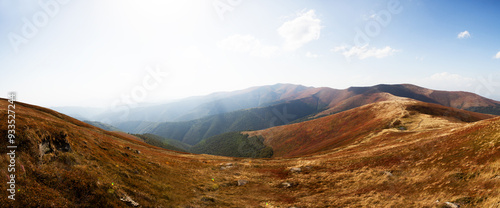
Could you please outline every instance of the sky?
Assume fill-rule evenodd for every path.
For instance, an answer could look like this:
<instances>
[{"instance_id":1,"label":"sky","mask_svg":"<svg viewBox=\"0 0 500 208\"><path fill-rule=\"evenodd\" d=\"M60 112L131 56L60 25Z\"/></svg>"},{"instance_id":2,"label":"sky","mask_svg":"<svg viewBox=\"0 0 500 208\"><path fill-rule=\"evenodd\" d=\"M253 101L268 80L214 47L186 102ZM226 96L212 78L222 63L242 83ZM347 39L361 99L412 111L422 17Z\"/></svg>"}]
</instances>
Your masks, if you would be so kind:
<instances>
[{"instance_id":1,"label":"sky","mask_svg":"<svg viewBox=\"0 0 500 208\"><path fill-rule=\"evenodd\" d=\"M317 87L330 87L340 89L356 86L409 83L436 90L467 91L500 101L500 1L424 0L339 0L335 1L299 0L187 0L183 1L147 0L39 0L0 0L0 97L7 97L8 92L15 91L19 101L47 107L70 106L107 107L125 103L139 104L160 102L222 91L232 91L255 86L289 83Z\"/></svg>"}]
</instances>

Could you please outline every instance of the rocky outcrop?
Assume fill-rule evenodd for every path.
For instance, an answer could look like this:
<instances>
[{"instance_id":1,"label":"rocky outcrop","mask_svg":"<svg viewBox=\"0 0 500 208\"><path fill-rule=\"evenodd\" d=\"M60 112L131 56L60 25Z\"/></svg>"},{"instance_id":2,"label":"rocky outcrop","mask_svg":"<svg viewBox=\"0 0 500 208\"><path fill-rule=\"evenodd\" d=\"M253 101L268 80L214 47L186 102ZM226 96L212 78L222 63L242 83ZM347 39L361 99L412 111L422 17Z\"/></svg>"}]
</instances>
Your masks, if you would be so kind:
<instances>
[{"instance_id":1,"label":"rocky outcrop","mask_svg":"<svg viewBox=\"0 0 500 208\"><path fill-rule=\"evenodd\" d=\"M226 164L221 164L220 170L224 170L229 169L234 167L233 163L224 163Z\"/></svg>"},{"instance_id":2,"label":"rocky outcrop","mask_svg":"<svg viewBox=\"0 0 500 208\"><path fill-rule=\"evenodd\" d=\"M238 180L237 182L238 186L242 186L247 184L248 182L248 180Z\"/></svg>"},{"instance_id":3,"label":"rocky outcrop","mask_svg":"<svg viewBox=\"0 0 500 208\"><path fill-rule=\"evenodd\" d=\"M292 167L291 169L290 167L290 172L293 173L299 173L303 170L301 168L297 167Z\"/></svg>"},{"instance_id":4,"label":"rocky outcrop","mask_svg":"<svg viewBox=\"0 0 500 208\"><path fill-rule=\"evenodd\" d=\"M450 208L459 208L460 206L460 205L450 202L445 202L444 205L445 207Z\"/></svg>"},{"instance_id":5,"label":"rocky outcrop","mask_svg":"<svg viewBox=\"0 0 500 208\"><path fill-rule=\"evenodd\" d=\"M125 194L119 199L124 202L128 205L132 207L138 207L140 206L139 203L135 202L131 197L126 194Z\"/></svg>"},{"instance_id":6,"label":"rocky outcrop","mask_svg":"<svg viewBox=\"0 0 500 208\"><path fill-rule=\"evenodd\" d=\"M42 159L44 155L52 153L63 152L68 152L72 151L71 146L68 140L68 134L64 132L57 133L59 134L45 136L45 137L38 145L38 147L40 159Z\"/></svg>"}]
</instances>

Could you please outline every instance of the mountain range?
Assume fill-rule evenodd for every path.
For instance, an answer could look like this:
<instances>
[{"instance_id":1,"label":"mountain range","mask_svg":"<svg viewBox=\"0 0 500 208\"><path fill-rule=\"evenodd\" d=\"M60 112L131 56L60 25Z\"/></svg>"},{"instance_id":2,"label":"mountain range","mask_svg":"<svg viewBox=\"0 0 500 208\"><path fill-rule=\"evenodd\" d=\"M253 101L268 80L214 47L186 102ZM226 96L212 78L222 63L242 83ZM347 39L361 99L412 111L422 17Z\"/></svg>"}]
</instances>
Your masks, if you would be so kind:
<instances>
[{"instance_id":1,"label":"mountain range","mask_svg":"<svg viewBox=\"0 0 500 208\"><path fill-rule=\"evenodd\" d=\"M199 103L189 111L204 116L181 123L161 122L155 127L177 125L166 130L183 132L182 125L208 123L210 128L197 127L199 132L220 132L211 130L220 124L224 129L238 123L246 129L235 128L198 141L161 137L150 134L136 135L102 129L49 109L16 101L16 187L16 201L1 196L0 203L10 207L85 207L98 205L105 207L337 207L496 207L500 201L500 165L500 120L497 116L469 110L494 112L500 103L471 93L436 91L410 85L380 85L363 88L356 87L340 90L325 88L313 88L291 85L275 85L262 87L277 97L259 96L246 101L262 99L249 105L237 104L226 107L212 108L206 103ZM174 139L179 146L181 141L192 141L193 146L183 146L199 154L186 153L150 145L146 141L165 147ZM228 102L238 93L249 95L258 91L259 87L237 92L217 94ZM8 101L0 98L0 117L6 117ZM1 122L0 136L7 137L7 122ZM10 162L3 156L0 165L6 167ZM1 145L0 152L4 155L10 150ZM0 173L10 180L5 167ZM1 189L7 190L8 183L1 183ZM185 113L177 118L195 114ZM266 123L260 129L258 122Z\"/></svg>"},{"instance_id":2,"label":"mountain range","mask_svg":"<svg viewBox=\"0 0 500 208\"><path fill-rule=\"evenodd\" d=\"M56 107L52 109L71 115L76 118L86 118L83 120L107 121L111 124L129 121L166 122L188 121L219 114L245 109L271 106L295 100L307 100L319 110L341 111L380 99L386 99L379 93L388 93L395 96L411 98L419 101L428 102L461 109L493 114L499 114L499 102L468 92L456 92L432 90L409 84L403 84L387 85L383 84L369 87L352 87L341 90L324 87L317 88L291 84L278 84L266 86L254 87L239 91L214 93L209 95L188 98L164 104L142 106L130 109L126 116L111 110L96 108L70 107Z\"/></svg>"},{"instance_id":3,"label":"mountain range","mask_svg":"<svg viewBox=\"0 0 500 208\"><path fill-rule=\"evenodd\" d=\"M432 90L409 84L386 85L382 84L370 87L352 87L341 90L323 87L319 88L288 84L276 84L276 85L256 87L232 92L216 93L206 96L190 98L172 103L161 105L145 107L130 110L129 117L134 117L138 120L121 121L116 119L112 113L102 113L96 118L105 118L113 122L109 123L125 132L140 134L150 133L166 138L177 140L190 145L195 145L205 139L225 133L238 131L259 130L291 123L304 121L341 112L375 102L383 101L396 100L402 97L464 110L500 115L500 102L467 92L456 92ZM160 120L173 120L166 122L156 122ZM168 116L175 112L177 116Z\"/></svg>"}]
</instances>

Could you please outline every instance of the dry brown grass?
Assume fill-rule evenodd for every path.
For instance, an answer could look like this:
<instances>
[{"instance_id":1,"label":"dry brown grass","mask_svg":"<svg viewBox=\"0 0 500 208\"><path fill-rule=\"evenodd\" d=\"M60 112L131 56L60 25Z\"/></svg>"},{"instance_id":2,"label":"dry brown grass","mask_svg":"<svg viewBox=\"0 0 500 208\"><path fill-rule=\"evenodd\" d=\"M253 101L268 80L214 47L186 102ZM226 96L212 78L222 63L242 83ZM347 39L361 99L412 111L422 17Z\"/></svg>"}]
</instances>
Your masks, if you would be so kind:
<instances>
[{"instance_id":1,"label":"dry brown grass","mask_svg":"<svg viewBox=\"0 0 500 208\"><path fill-rule=\"evenodd\" d=\"M295 124L306 128L307 134L328 135L319 132L330 127L325 121L342 123L344 127L334 131L362 131L351 134L349 141L329 149L317 146L315 154L293 158L249 159L177 153L150 146L140 141L96 128L52 111L34 106L19 104L16 117L20 144L18 165L25 168L17 172L18 185L21 189L14 204L5 197L0 198L0 203L5 206L30 207L70 207L81 206L122 207L128 206L119 199L126 194L144 207L376 207L440 207L446 202L455 202L465 207L498 207L500 200L500 119L496 118L470 123L420 112L410 113L399 104L387 102L379 105L365 106L335 119L308 122L315 125ZM44 138L55 138L62 131L66 132L73 151L50 153L40 158L37 147ZM398 118L409 130L401 131L388 125ZM7 167L6 149L2 145L0 167ZM0 117L5 117L6 103L3 99L0 103ZM356 118L352 122L371 121L360 127L345 118ZM288 170L292 167L301 167L303 172L293 174ZM221 164L233 163L234 167L221 171ZM237 186L236 180L248 180L249 184ZM125 147L142 151L138 155ZM5 177L7 169L1 168L0 173ZM292 187L282 187L284 182L291 183ZM6 183L1 183L0 188L6 190ZM0 123L0 129L6 129L5 123ZM1 131L1 136L5 138L5 131ZM316 145L326 145L319 141ZM379 123L386 127L380 128Z\"/></svg>"}]
</instances>

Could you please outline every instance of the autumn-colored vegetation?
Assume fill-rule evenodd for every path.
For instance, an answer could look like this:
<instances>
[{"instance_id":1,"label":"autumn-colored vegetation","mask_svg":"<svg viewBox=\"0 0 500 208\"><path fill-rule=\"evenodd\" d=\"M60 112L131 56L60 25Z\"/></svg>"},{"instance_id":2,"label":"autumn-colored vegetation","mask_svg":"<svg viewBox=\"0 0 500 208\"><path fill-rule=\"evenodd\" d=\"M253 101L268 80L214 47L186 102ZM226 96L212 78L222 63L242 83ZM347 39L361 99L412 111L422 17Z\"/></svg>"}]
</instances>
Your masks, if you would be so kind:
<instances>
[{"instance_id":1,"label":"autumn-colored vegetation","mask_svg":"<svg viewBox=\"0 0 500 208\"><path fill-rule=\"evenodd\" d=\"M16 107L16 120L18 151L17 184L20 190L16 194L16 201L7 200L6 192L0 196L0 203L6 207L122 207L133 206L129 199L144 207L383 207L445 207L447 202L466 207L499 207L500 200L500 118L489 115L478 114L407 99L398 99L370 104L344 112L308 121L255 132L243 132L251 137L259 135L274 149L275 159L237 158L183 153L171 151L149 145L138 139L119 133L105 131L48 109L20 103ZM0 167L7 167L6 145L1 145ZM0 117L5 118L7 101L0 99ZM6 121L0 124L0 136L5 137ZM7 168L0 168L0 174L7 180ZM0 188L6 191L6 183L1 183ZM67 143L71 146L70 150L62 148Z\"/></svg>"}]
</instances>

